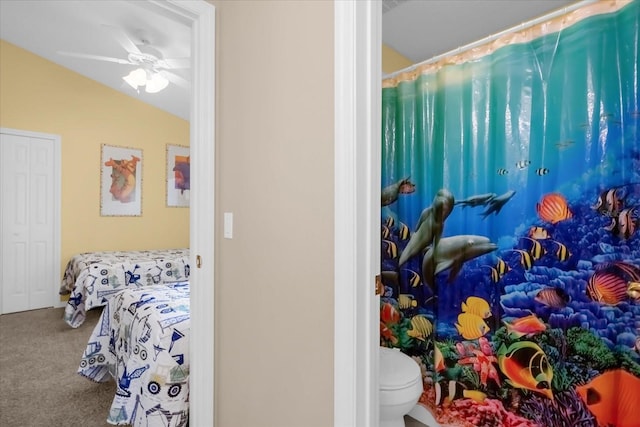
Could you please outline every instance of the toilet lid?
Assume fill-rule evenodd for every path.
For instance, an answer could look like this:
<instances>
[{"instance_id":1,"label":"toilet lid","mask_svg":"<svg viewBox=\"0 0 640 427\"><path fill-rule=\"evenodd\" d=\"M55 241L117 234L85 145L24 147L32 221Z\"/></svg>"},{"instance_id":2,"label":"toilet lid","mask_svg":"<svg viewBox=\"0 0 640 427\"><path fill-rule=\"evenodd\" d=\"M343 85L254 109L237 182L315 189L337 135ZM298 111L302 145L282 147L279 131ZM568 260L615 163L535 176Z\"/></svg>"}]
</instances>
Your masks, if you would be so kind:
<instances>
[{"instance_id":1,"label":"toilet lid","mask_svg":"<svg viewBox=\"0 0 640 427\"><path fill-rule=\"evenodd\" d=\"M397 350L380 346L379 370L380 372L379 378L380 384L380 389L389 390L404 388L420 380L421 376L420 368L416 361L407 355Z\"/></svg>"}]
</instances>

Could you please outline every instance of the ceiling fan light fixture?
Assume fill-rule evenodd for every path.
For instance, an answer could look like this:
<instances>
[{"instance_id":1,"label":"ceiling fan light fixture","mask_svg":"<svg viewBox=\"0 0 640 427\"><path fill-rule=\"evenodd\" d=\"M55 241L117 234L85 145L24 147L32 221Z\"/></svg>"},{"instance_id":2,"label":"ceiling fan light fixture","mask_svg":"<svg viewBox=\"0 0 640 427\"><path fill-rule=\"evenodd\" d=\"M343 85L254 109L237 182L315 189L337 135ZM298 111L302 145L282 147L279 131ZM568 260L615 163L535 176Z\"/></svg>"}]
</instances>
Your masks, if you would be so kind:
<instances>
[{"instance_id":1,"label":"ceiling fan light fixture","mask_svg":"<svg viewBox=\"0 0 640 427\"><path fill-rule=\"evenodd\" d=\"M169 82L165 77L157 72L152 74L150 78L146 82L146 87L145 89L147 93L156 93L166 88Z\"/></svg>"},{"instance_id":2,"label":"ceiling fan light fixture","mask_svg":"<svg viewBox=\"0 0 640 427\"><path fill-rule=\"evenodd\" d=\"M167 79L158 72L153 72L150 70L143 68L139 68L132 71L122 79L133 88L138 91L140 87L144 86L147 93L155 93L159 92L168 86L169 82Z\"/></svg>"},{"instance_id":3,"label":"ceiling fan light fixture","mask_svg":"<svg viewBox=\"0 0 640 427\"><path fill-rule=\"evenodd\" d=\"M139 68L132 71L126 76L123 77L123 80L133 88L137 90L139 86L144 86L147 82L147 76L146 72L143 68Z\"/></svg>"}]
</instances>

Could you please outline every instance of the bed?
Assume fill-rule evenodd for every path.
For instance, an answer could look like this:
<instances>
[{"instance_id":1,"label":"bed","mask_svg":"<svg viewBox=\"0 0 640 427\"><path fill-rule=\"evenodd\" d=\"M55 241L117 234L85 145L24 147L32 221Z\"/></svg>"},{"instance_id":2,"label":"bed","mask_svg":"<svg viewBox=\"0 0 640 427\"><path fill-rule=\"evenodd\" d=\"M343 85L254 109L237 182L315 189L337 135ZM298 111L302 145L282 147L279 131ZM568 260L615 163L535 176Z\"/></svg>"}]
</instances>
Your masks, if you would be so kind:
<instances>
[{"instance_id":1,"label":"bed","mask_svg":"<svg viewBox=\"0 0 640 427\"><path fill-rule=\"evenodd\" d=\"M84 322L86 315L86 311L106 304L110 296L116 293L125 287L140 287L188 280L190 274L189 259L189 248L173 249L133 251L108 251L80 253L72 257L65 269L60 290L61 295L69 294L69 299L65 309L64 320L72 327L76 328Z\"/></svg>"},{"instance_id":2,"label":"bed","mask_svg":"<svg viewBox=\"0 0 640 427\"><path fill-rule=\"evenodd\" d=\"M189 282L180 282L163 285L154 285L138 289L125 289L112 296L104 307L99 320L89 339L78 369L79 374L93 381L103 382L115 379L117 386L107 419L108 423L118 425L183 427L188 425L189 395L188 379L189 369L190 316L189 303Z\"/></svg>"}]
</instances>

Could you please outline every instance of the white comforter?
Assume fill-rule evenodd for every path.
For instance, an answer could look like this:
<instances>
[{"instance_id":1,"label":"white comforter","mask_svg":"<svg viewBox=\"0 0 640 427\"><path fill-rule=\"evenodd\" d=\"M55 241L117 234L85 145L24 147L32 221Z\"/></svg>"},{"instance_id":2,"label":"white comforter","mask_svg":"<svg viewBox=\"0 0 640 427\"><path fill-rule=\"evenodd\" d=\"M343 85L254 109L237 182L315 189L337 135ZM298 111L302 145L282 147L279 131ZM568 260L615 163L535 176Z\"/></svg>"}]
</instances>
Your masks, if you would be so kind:
<instances>
[{"instance_id":1,"label":"white comforter","mask_svg":"<svg viewBox=\"0 0 640 427\"><path fill-rule=\"evenodd\" d=\"M104 308L99 321L89 340L78 369L78 373L94 381L103 382L113 378L118 385L106 422L116 425L179 427L188 426L189 392L188 388L190 319L189 304L189 282L165 285L156 285L134 290L125 290L113 296Z\"/></svg>"},{"instance_id":2,"label":"white comforter","mask_svg":"<svg viewBox=\"0 0 640 427\"><path fill-rule=\"evenodd\" d=\"M165 250L88 252L75 255L67 264L60 290L61 295L71 293L65 310L64 319L71 327L78 327L83 323L86 317L86 311L96 307L105 305L110 296L126 287L137 288L156 284L169 283L188 280L190 274L189 259L189 249L167 249Z\"/></svg>"}]
</instances>

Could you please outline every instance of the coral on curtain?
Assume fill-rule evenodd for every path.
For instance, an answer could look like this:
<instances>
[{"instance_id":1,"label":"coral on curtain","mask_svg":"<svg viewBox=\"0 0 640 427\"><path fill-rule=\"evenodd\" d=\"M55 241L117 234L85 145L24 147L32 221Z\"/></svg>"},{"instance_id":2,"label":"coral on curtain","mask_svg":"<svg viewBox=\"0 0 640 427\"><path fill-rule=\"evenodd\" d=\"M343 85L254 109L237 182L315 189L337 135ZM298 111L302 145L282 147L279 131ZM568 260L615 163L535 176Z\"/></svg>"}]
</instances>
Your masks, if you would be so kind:
<instances>
[{"instance_id":1,"label":"coral on curtain","mask_svg":"<svg viewBox=\"0 0 640 427\"><path fill-rule=\"evenodd\" d=\"M382 151L381 269L385 292L381 299L381 345L399 348L422 365L425 391L419 401L441 424L461 426L640 426L640 417L640 125L640 1L612 2L593 4L441 61L418 67L383 82Z\"/></svg>"}]
</instances>

